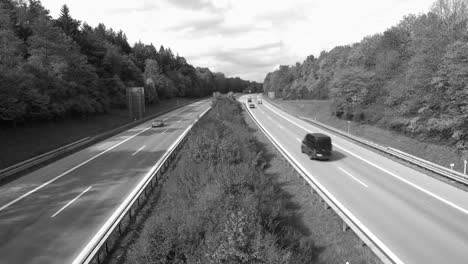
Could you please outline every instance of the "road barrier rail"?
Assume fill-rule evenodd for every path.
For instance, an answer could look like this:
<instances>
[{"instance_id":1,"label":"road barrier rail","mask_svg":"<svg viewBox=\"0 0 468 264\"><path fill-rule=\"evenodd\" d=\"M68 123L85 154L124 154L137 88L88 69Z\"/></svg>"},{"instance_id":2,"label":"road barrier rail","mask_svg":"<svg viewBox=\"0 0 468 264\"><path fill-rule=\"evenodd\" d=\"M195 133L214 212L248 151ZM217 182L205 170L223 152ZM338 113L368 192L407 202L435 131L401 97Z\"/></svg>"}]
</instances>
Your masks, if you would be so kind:
<instances>
[{"instance_id":1,"label":"road barrier rail","mask_svg":"<svg viewBox=\"0 0 468 264\"><path fill-rule=\"evenodd\" d=\"M123 234L123 230L122 226L126 218L132 220L135 216L135 212L140 206L142 200L147 198L149 194L157 185L163 174L168 169L170 164L174 159L182 147L182 143L186 141L187 136L193 127L211 108L210 105L205 111L201 113L183 133L176 140L150 170L126 198L122 204L117 209L101 228L83 249L73 262L73 264L78 264L101 263L110 251L116 239L112 240L113 234L119 237Z\"/></svg>"},{"instance_id":2,"label":"road barrier rail","mask_svg":"<svg viewBox=\"0 0 468 264\"><path fill-rule=\"evenodd\" d=\"M242 104L252 119L275 147L283 156L297 173L311 186L313 191L320 195L325 204L332 208L335 212L343 221L343 231L345 231L348 227L352 229L355 234L381 259L384 264L402 264L403 262L395 255L369 230L342 204L322 185L297 161L292 156L287 150L283 149L279 143L274 138L253 115L247 105Z\"/></svg>"},{"instance_id":3,"label":"road barrier rail","mask_svg":"<svg viewBox=\"0 0 468 264\"><path fill-rule=\"evenodd\" d=\"M100 134L93 136L84 138L50 151L21 162L0 170L0 183L3 183L12 180L22 173L34 168L48 164L57 159L80 149L86 146L93 144L120 133L131 128L144 123L154 118L177 109L198 101L203 100L200 99L165 110L143 118L118 127Z\"/></svg>"},{"instance_id":4,"label":"road barrier rail","mask_svg":"<svg viewBox=\"0 0 468 264\"><path fill-rule=\"evenodd\" d=\"M375 143L353 135L347 133L343 131L306 117L298 116L290 113L280 106L272 101L267 99L268 102L272 104L293 116L300 119L317 126L332 132L339 136L347 138L359 143L363 145L382 152L388 155L392 156L409 163L432 172L450 179L463 184L468 185L468 177L462 173L456 171L439 165L394 148L390 147L385 147Z\"/></svg>"}]
</instances>

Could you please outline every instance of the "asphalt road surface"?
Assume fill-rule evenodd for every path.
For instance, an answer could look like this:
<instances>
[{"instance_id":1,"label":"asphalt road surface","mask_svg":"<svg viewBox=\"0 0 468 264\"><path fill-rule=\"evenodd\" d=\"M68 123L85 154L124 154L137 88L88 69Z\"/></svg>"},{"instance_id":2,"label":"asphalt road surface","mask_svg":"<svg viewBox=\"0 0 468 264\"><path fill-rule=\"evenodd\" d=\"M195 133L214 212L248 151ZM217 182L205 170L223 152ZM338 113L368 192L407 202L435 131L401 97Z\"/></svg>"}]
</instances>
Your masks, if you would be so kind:
<instances>
[{"instance_id":1,"label":"asphalt road surface","mask_svg":"<svg viewBox=\"0 0 468 264\"><path fill-rule=\"evenodd\" d=\"M468 264L468 193L458 189L344 139L292 116L286 113L264 100L262 104L257 104L257 97L252 96L256 108L247 108L281 146L342 204L396 257L397 263L432 264ZM320 132L331 136L333 144L333 153L330 161L311 160L300 151L301 142L307 132ZM248 96L243 96L240 100L245 103Z\"/></svg>"},{"instance_id":2,"label":"asphalt road surface","mask_svg":"<svg viewBox=\"0 0 468 264\"><path fill-rule=\"evenodd\" d=\"M33 263L71 263L137 184L173 143L184 131L211 103L205 99L163 115L159 119L165 119L166 126L152 129L150 121L73 154L0 187L0 264Z\"/></svg>"}]
</instances>

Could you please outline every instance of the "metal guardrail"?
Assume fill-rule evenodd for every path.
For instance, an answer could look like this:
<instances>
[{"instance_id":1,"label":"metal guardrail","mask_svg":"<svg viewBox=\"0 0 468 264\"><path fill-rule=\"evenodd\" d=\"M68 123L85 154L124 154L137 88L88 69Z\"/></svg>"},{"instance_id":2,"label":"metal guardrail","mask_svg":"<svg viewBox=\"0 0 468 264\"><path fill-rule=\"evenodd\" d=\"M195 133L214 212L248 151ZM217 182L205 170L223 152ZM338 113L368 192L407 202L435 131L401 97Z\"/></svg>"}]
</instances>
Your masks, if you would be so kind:
<instances>
[{"instance_id":1,"label":"metal guardrail","mask_svg":"<svg viewBox=\"0 0 468 264\"><path fill-rule=\"evenodd\" d=\"M135 121L129 123L103 133L91 137L87 137L50 151L16 164L0 170L0 183L7 181L16 176L20 173L32 168L34 168L40 165L46 164L58 157L62 157L66 154L79 149L84 146L88 146L90 144L95 143L111 136L115 135L128 129L148 121L156 117L172 111L204 99L200 99L165 110Z\"/></svg>"},{"instance_id":2,"label":"metal guardrail","mask_svg":"<svg viewBox=\"0 0 468 264\"><path fill-rule=\"evenodd\" d=\"M344 221L343 230L346 230L347 227L351 228L354 232L379 258L383 263L390 264L402 264L403 262L395 255L374 235L342 204L322 185L298 162L285 150L277 143L273 137L258 121L250 111L250 110L246 105L242 104L252 119L275 147L291 165L295 171L297 171L303 178L337 214Z\"/></svg>"},{"instance_id":3,"label":"metal guardrail","mask_svg":"<svg viewBox=\"0 0 468 264\"><path fill-rule=\"evenodd\" d=\"M286 112L294 116L307 122L325 129L330 131L340 136L353 140L366 146L380 151L386 154L390 155L407 162L445 177L463 184L468 185L468 176L461 173L447 168L423 159L404 152L390 147L385 147L375 143L356 136L352 135L340 130L311 119L309 118L294 115L285 110L280 106L268 99L266 100L272 104Z\"/></svg>"},{"instance_id":4,"label":"metal guardrail","mask_svg":"<svg viewBox=\"0 0 468 264\"><path fill-rule=\"evenodd\" d=\"M157 182L161 177L162 173L166 171L170 163L175 157L178 151L182 147L181 143L185 141L187 136L196 122L210 110L211 106L206 110L198 116L198 117L170 147L166 152L125 199L124 201L106 222L74 260L72 264L78 264L99 263L105 258L105 254L108 254L111 247L109 245L109 239L113 233L118 231L120 236L122 232L121 225L126 216L132 219L132 208L136 205L140 206L140 199L143 195L147 198L147 189L149 188L153 189Z\"/></svg>"}]
</instances>

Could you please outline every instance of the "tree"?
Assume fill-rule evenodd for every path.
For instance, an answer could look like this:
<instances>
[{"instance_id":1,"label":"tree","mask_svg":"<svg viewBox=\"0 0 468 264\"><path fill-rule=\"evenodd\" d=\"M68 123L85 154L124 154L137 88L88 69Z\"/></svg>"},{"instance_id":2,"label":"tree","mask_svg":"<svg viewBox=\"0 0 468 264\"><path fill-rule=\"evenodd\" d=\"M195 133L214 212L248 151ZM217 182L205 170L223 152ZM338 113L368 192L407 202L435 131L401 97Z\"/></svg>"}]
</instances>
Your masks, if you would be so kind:
<instances>
[{"instance_id":1,"label":"tree","mask_svg":"<svg viewBox=\"0 0 468 264\"><path fill-rule=\"evenodd\" d=\"M55 25L61 28L65 34L66 34L71 37L75 40L78 38L79 32L80 34L79 29L81 22L72 18L68 7L67 5L63 5L61 9L59 17L55 21Z\"/></svg>"},{"instance_id":2,"label":"tree","mask_svg":"<svg viewBox=\"0 0 468 264\"><path fill-rule=\"evenodd\" d=\"M161 75L159 67L156 61L152 59L147 59L145 63L144 79L145 85L145 93L146 101L151 104L159 101L158 90L157 92L156 86L161 84Z\"/></svg>"}]
</instances>

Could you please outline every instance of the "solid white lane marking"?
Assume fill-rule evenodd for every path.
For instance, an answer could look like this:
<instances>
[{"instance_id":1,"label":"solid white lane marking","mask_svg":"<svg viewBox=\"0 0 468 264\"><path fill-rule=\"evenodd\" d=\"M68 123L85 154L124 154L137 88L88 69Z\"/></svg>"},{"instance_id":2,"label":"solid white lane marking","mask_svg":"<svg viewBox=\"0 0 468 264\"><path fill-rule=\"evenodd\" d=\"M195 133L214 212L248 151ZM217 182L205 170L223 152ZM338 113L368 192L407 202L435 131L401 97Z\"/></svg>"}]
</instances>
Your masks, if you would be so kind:
<instances>
[{"instance_id":1,"label":"solid white lane marking","mask_svg":"<svg viewBox=\"0 0 468 264\"><path fill-rule=\"evenodd\" d=\"M133 157L135 155L143 149L145 148L145 145L142 146L142 147L137 150L137 151L132 154Z\"/></svg>"},{"instance_id":2,"label":"solid white lane marking","mask_svg":"<svg viewBox=\"0 0 468 264\"><path fill-rule=\"evenodd\" d=\"M345 214L349 216L349 217L363 232L365 235L369 236L370 240L377 244L396 264L404 264L404 262L400 259L375 235L358 219L339 201L334 197L334 195L329 192L310 172L303 167L301 163L296 160L284 147L277 139L274 139L278 144L283 151L295 162L302 172L306 174L304 178L311 184L311 186L315 184L321 190L329 197L334 201L338 208L341 208ZM261 127L266 131L266 130L260 122L258 122ZM269 132L265 133L273 137Z\"/></svg>"},{"instance_id":3,"label":"solid white lane marking","mask_svg":"<svg viewBox=\"0 0 468 264\"><path fill-rule=\"evenodd\" d=\"M98 154L81 163L74 167L66 171L52 179L38 186L32 190L24 194L10 202L0 207L0 212L28 196L32 194L53 182L59 179L78 168L104 154L118 146L126 142L144 132L152 128L151 126L150 126L118 143ZM184 110L177 113L169 117L167 118L169 118L177 114L186 110L188 109L184 109Z\"/></svg>"},{"instance_id":4,"label":"solid white lane marking","mask_svg":"<svg viewBox=\"0 0 468 264\"><path fill-rule=\"evenodd\" d=\"M369 164L374 167L379 169L384 172L405 183L434 198L466 214L468 214L468 210L461 207L425 189L399 176L373 163L348 150L341 147L335 143L333 145L354 156ZM278 112L267 105L264 105L269 109L290 122L303 129L306 131L310 131L308 129L294 121L289 119L289 118Z\"/></svg>"},{"instance_id":5,"label":"solid white lane marking","mask_svg":"<svg viewBox=\"0 0 468 264\"><path fill-rule=\"evenodd\" d=\"M54 214L50 217L53 218L66 208L80 197L85 193L93 187L91 186L90 186L82 192L72 200L69 202Z\"/></svg>"},{"instance_id":6,"label":"solid white lane marking","mask_svg":"<svg viewBox=\"0 0 468 264\"><path fill-rule=\"evenodd\" d=\"M362 160L372 166L380 170L401 181L409 185L430 196L464 213L464 214L468 214L468 210L461 207L445 199L411 182L377 165L361 157L354 153L339 146L335 144L334 143L335 146L352 155Z\"/></svg>"},{"instance_id":7,"label":"solid white lane marking","mask_svg":"<svg viewBox=\"0 0 468 264\"><path fill-rule=\"evenodd\" d=\"M147 180L151 176L161 163L161 159L159 159L156 163L145 175L135 188L128 194L126 198L119 206L114 212L101 227L99 230L91 239L81 251L77 257L73 260L72 264L81 264L85 259L87 255L92 249L93 246L96 245L98 240L103 236L106 231L112 224L114 220L123 209L131 200L142 187ZM183 138L184 134L188 132L194 125L196 121L193 121L182 133L173 143L166 151L162 157L166 156L169 151L174 148L177 142ZM210 106L202 113L204 114L212 107Z\"/></svg>"},{"instance_id":8,"label":"solid white lane marking","mask_svg":"<svg viewBox=\"0 0 468 264\"><path fill-rule=\"evenodd\" d=\"M337 167L341 170L346 174L362 185L367 188L368 188L368 185L367 185L357 178L345 170L340 167Z\"/></svg>"}]
</instances>

